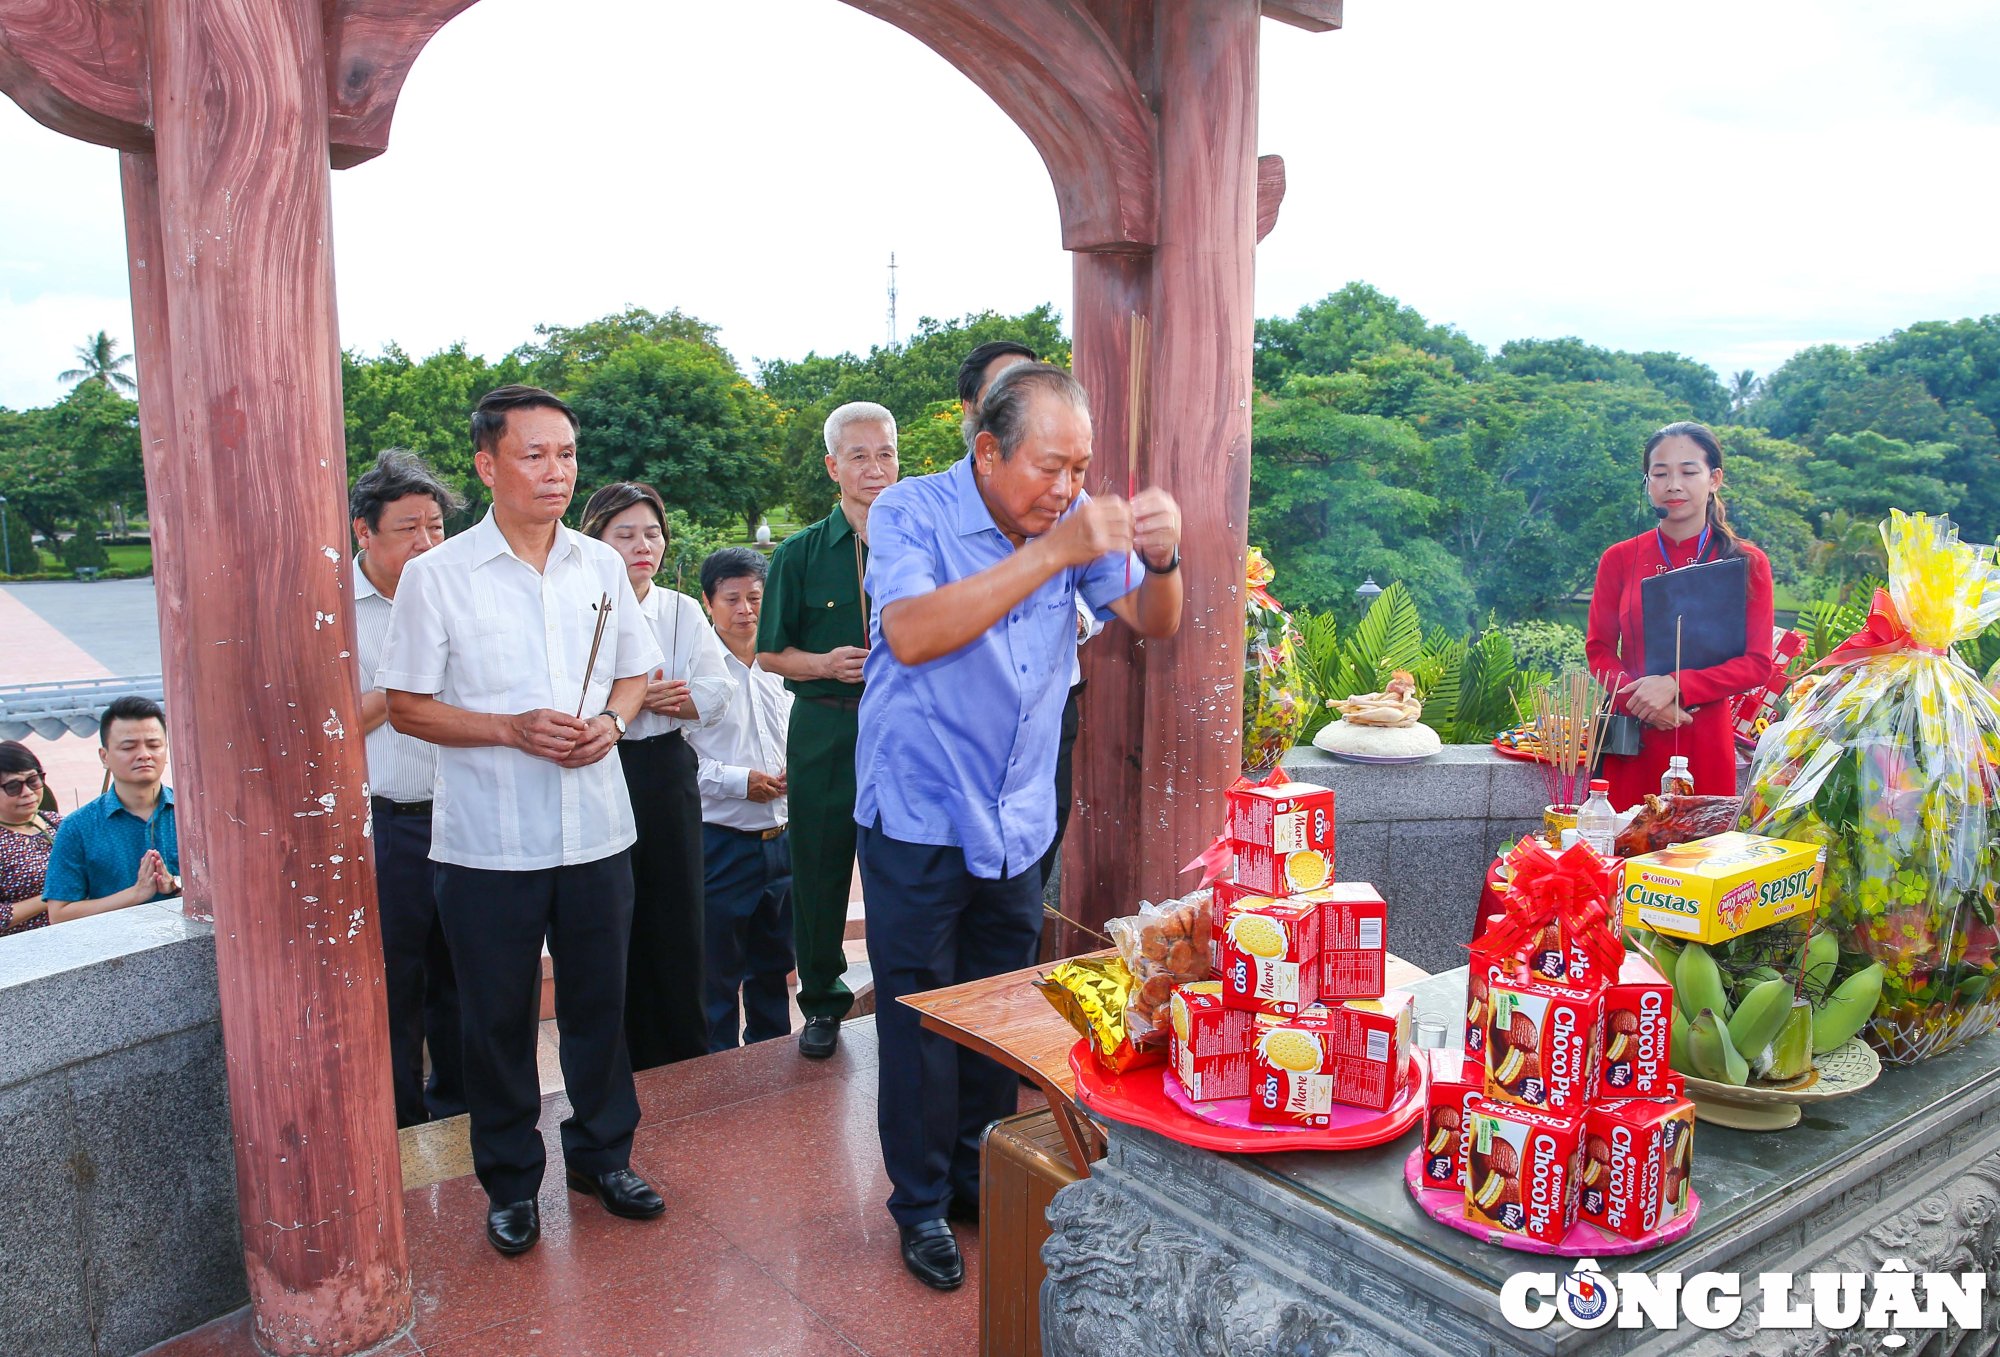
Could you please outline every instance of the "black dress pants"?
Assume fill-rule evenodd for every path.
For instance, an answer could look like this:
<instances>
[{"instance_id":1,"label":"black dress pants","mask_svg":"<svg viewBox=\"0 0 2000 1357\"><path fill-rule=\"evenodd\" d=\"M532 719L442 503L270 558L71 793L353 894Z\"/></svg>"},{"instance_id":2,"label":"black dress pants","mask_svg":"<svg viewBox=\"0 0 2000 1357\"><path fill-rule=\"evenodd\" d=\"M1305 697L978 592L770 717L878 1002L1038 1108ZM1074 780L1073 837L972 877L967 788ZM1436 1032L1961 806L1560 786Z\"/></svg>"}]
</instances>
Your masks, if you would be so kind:
<instances>
[{"instance_id":1,"label":"black dress pants","mask_svg":"<svg viewBox=\"0 0 2000 1357\"><path fill-rule=\"evenodd\" d=\"M709 1053L704 976L704 872L701 807L695 753L679 732L641 740L620 742L618 753L633 809L638 838L631 852L634 893L625 1000L625 1029L633 1069L641 1070Z\"/></svg>"},{"instance_id":2,"label":"black dress pants","mask_svg":"<svg viewBox=\"0 0 2000 1357\"><path fill-rule=\"evenodd\" d=\"M1085 683L1081 680L1068 690L1059 730L1058 754L1055 773L1056 829L1054 838L1040 861L1038 868L1040 884L1045 888L1054 871L1074 801L1073 752L1080 727L1080 699Z\"/></svg>"},{"instance_id":3,"label":"black dress pants","mask_svg":"<svg viewBox=\"0 0 2000 1357\"><path fill-rule=\"evenodd\" d=\"M427 807L411 808L377 797L372 800L372 825L383 944L391 1062L397 1124L399 1128L465 1113L458 995L450 952L435 899L433 865L429 860L432 820ZM423 1069L426 1044L431 1052L431 1072L427 1086Z\"/></svg>"},{"instance_id":4,"label":"black dress pants","mask_svg":"<svg viewBox=\"0 0 2000 1357\"><path fill-rule=\"evenodd\" d=\"M622 1029L627 943L631 933L632 879L627 851L588 863L529 871L497 871L436 863L436 894L460 984L465 1084L475 1171L493 1204L504 1205L536 1197L543 1176L546 1152L537 1125L541 1104L537 1059L541 952L545 938L553 959L561 1064L572 1113L561 1125L565 1162L582 1173L596 1175L627 1168L639 1111Z\"/></svg>"}]
</instances>

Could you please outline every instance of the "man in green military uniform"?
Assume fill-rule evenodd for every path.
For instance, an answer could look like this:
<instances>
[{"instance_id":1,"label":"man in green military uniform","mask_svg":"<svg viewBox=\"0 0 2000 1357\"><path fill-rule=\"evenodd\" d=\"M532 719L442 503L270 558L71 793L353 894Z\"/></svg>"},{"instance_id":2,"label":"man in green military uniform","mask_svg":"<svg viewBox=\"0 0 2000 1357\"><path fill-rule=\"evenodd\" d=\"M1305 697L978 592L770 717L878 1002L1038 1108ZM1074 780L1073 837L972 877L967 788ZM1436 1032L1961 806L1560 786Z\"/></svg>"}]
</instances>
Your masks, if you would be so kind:
<instances>
[{"instance_id":1,"label":"man in green military uniform","mask_svg":"<svg viewBox=\"0 0 2000 1357\"><path fill-rule=\"evenodd\" d=\"M833 411L824 425L825 467L839 489L839 502L827 517L786 539L773 553L756 643L761 667L782 677L796 697L789 723L786 773L793 868L793 922L799 982L798 1002L806 1021L798 1043L802 1056L826 1058L836 1050L839 1026L853 1002L841 978L846 966L843 941L856 849L854 751L869 629L862 584L867 557L867 514L877 496L898 478L897 430L892 412L873 402L851 402Z\"/></svg>"}]
</instances>

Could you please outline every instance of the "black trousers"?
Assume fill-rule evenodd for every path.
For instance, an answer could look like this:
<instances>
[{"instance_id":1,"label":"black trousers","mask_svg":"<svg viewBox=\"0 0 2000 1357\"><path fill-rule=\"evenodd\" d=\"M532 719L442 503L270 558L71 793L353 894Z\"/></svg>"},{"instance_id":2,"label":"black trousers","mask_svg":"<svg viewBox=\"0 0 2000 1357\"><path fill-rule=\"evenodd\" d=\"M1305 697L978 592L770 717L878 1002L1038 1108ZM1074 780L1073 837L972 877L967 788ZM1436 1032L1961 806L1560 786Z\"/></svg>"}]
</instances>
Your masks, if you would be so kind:
<instances>
[{"instance_id":1,"label":"black trousers","mask_svg":"<svg viewBox=\"0 0 2000 1357\"><path fill-rule=\"evenodd\" d=\"M696 755L679 732L621 744L617 751L633 808L638 838L631 851L634 892L625 999L625 1030L633 1069L641 1070L706 1054L709 1050L704 981L704 877L701 812Z\"/></svg>"},{"instance_id":2,"label":"black trousers","mask_svg":"<svg viewBox=\"0 0 2000 1357\"><path fill-rule=\"evenodd\" d=\"M781 832L772 838L708 823L704 825L707 1015L711 1053L790 1034L790 1002L788 976L795 966L791 902L793 877L788 835Z\"/></svg>"},{"instance_id":3,"label":"black trousers","mask_svg":"<svg viewBox=\"0 0 2000 1357\"><path fill-rule=\"evenodd\" d=\"M628 852L621 852L593 862L531 871L494 871L440 863L435 866L436 894L460 982L465 1084L475 1171L492 1202L503 1205L536 1197L545 1167L545 1148L537 1126L541 1105L537 1060L541 951L545 939L553 959L561 1065L572 1113L560 1126L567 1165L592 1175L626 1168L639 1111L622 1029L627 943L631 932L632 879Z\"/></svg>"},{"instance_id":4,"label":"black trousers","mask_svg":"<svg viewBox=\"0 0 2000 1357\"><path fill-rule=\"evenodd\" d=\"M1019 1078L1004 1066L921 1027L917 1012L899 998L1032 965L1041 935L1042 909L1038 867L1032 864L1006 881L985 880L967 872L961 849L901 842L886 835L878 825L860 828L856 845L868 908L867 946L875 984L878 1043L878 1132L892 1191L887 1205L899 1225L942 1218L953 1195L978 1200L980 1136L989 1124L1018 1110Z\"/></svg>"},{"instance_id":5,"label":"black trousers","mask_svg":"<svg viewBox=\"0 0 2000 1357\"><path fill-rule=\"evenodd\" d=\"M1074 800L1073 766L1073 751L1080 727L1080 697L1085 685L1081 680L1069 689L1062 714L1055 775L1056 815L1055 836L1039 863L1038 872L1041 885L1045 888L1055 868Z\"/></svg>"},{"instance_id":6,"label":"black trousers","mask_svg":"<svg viewBox=\"0 0 2000 1357\"><path fill-rule=\"evenodd\" d=\"M392 1076L398 1128L465 1113L459 1001L450 952L436 902L433 866L429 860L432 822L430 814L397 813L396 804L380 797L372 799L372 824L384 959ZM426 1044L431 1054L431 1074L426 1086L423 1063Z\"/></svg>"}]
</instances>

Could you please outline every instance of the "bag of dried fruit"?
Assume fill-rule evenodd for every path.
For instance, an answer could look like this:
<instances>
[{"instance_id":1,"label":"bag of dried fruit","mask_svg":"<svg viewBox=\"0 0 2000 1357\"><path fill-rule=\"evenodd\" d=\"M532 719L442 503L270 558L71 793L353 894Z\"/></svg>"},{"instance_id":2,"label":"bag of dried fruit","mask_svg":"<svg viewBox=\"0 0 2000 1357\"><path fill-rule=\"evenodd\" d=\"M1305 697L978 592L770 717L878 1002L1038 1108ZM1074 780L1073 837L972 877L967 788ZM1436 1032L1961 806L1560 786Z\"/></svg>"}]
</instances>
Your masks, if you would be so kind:
<instances>
[{"instance_id":1,"label":"bag of dried fruit","mask_svg":"<svg viewBox=\"0 0 2000 1357\"><path fill-rule=\"evenodd\" d=\"M1300 639L1291 617L1266 589L1276 573L1257 548L1249 549L1246 571L1246 652L1243 697L1243 767L1255 773L1272 768L1296 744L1310 714L1304 673L1298 658Z\"/></svg>"},{"instance_id":2,"label":"bag of dried fruit","mask_svg":"<svg viewBox=\"0 0 2000 1357\"><path fill-rule=\"evenodd\" d=\"M1895 512L1883 527L1890 586L1876 594L1868 624L1793 688L1793 710L1762 740L1753 768L1743 827L1773 837L1822 843L1828 851L1822 911L1841 943L1834 984L1880 964L1881 994L1864 1033L1892 1063L1915 1063L1987 1032L2000 1022L2000 931L1996 931L1996 903L2000 896L2000 703L1951 648L2000 618L2000 567L1993 548L1960 543L1950 520Z\"/></svg>"}]
</instances>

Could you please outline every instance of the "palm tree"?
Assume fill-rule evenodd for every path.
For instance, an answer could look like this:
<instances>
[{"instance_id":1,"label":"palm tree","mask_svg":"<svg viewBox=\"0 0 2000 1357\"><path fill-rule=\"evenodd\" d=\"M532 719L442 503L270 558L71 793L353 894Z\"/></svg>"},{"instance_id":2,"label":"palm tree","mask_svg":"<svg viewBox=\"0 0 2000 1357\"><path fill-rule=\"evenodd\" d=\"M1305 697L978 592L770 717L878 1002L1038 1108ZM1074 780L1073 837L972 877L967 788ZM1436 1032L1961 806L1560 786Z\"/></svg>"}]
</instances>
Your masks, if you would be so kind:
<instances>
[{"instance_id":1,"label":"palm tree","mask_svg":"<svg viewBox=\"0 0 2000 1357\"><path fill-rule=\"evenodd\" d=\"M1744 370L1733 374L1731 381L1730 401L1732 410L1739 413L1759 394L1761 384L1752 370Z\"/></svg>"},{"instance_id":2,"label":"palm tree","mask_svg":"<svg viewBox=\"0 0 2000 1357\"><path fill-rule=\"evenodd\" d=\"M1809 570L1838 585L1838 602L1845 604L1857 583L1871 576L1878 576L1886 572L1886 556L1879 525L1871 519L1841 509L1821 514L1821 534L1808 551Z\"/></svg>"},{"instance_id":3,"label":"palm tree","mask_svg":"<svg viewBox=\"0 0 2000 1357\"><path fill-rule=\"evenodd\" d=\"M117 343L101 330L74 351L80 366L60 373L58 380L65 382L95 381L128 393L137 390L134 380L121 370L134 362L131 354L117 354Z\"/></svg>"}]
</instances>

